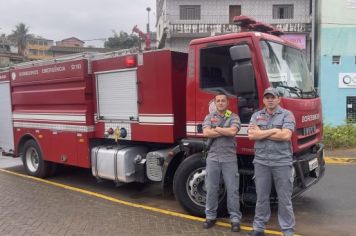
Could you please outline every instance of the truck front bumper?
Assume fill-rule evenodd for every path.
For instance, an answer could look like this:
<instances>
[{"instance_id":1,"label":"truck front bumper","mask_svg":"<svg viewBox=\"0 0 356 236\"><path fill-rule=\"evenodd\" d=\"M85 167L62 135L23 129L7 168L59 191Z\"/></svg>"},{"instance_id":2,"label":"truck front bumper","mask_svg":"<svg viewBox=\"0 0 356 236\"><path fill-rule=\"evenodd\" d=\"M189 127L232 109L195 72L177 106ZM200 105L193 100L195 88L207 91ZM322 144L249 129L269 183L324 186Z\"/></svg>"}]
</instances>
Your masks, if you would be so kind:
<instances>
[{"instance_id":1,"label":"truck front bumper","mask_svg":"<svg viewBox=\"0 0 356 236\"><path fill-rule=\"evenodd\" d=\"M324 148L323 144L319 143L312 149L313 151L305 153L294 158L294 162L293 164L295 172L294 188L293 193L293 198L299 195L305 191L320 180L323 176L325 172Z\"/></svg>"}]
</instances>

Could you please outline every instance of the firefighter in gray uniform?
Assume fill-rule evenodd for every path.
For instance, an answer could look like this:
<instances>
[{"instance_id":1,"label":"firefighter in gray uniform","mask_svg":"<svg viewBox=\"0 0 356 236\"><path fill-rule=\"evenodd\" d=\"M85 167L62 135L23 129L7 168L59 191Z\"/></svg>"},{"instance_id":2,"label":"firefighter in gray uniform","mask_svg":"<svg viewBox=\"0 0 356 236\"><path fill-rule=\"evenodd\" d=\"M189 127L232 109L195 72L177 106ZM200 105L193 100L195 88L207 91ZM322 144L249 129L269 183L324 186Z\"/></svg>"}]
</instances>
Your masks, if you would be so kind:
<instances>
[{"instance_id":1,"label":"firefighter in gray uniform","mask_svg":"<svg viewBox=\"0 0 356 236\"><path fill-rule=\"evenodd\" d=\"M294 180L292 168L292 152L291 137L295 127L295 119L293 114L289 111L279 106L280 100L278 91L274 88L270 87L265 90L263 100L265 108L256 112L252 115L248 131L249 139L255 140L255 149L254 168L257 200L253 225L253 231L247 235L254 236L264 236L265 225L269 220L271 212L270 209L270 194L273 181L278 197L278 220L284 236L292 236L294 231L295 221L291 198L293 190L293 182Z\"/></svg>"},{"instance_id":2,"label":"firefighter in gray uniform","mask_svg":"<svg viewBox=\"0 0 356 236\"><path fill-rule=\"evenodd\" d=\"M226 95L221 93L215 96L214 101L217 111L206 116L203 125L203 135L213 140L208 152L206 163L206 174L205 181L207 193L206 202L206 220L202 226L206 229L212 227L216 222L218 204L220 176L222 175L227 192L227 205L230 216L231 224L231 230L237 233L240 229L240 224L241 216L239 200L239 181L238 166L236 152L236 142L235 137L241 126L239 117L227 109L228 105L228 99Z\"/></svg>"}]
</instances>

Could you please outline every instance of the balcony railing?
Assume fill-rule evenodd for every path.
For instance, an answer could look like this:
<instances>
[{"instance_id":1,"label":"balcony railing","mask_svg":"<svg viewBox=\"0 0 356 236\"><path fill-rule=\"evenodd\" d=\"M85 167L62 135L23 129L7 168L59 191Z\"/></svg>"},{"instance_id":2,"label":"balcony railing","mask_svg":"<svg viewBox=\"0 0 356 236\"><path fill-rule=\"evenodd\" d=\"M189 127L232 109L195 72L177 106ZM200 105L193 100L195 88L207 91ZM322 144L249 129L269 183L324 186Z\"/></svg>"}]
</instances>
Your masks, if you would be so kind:
<instances>
[{"instance_id":1,"label":"balcony railing","mask_svg":"<svg viewBox=\"0 0 356 236\"><path fill-rule=\"evenodd\" d=\"M171 37L172 36L188 37L192 35L207 36L211 35L232 33L240 31L239 27L235 24L229 24L229 16L214 15L210 16L206 16L202 15L200 20L181 20L178 15L166 15L166 19L165 24L169 29ZM272 16L262 16L254 17L256 20L270 24L276 28L281 30L285 32L296 32L300 33L307 32L311 32L311 20L310 16L303 15L299 15L292 19L272 19Z\"/></svg>"},{"instance_id":2,"label":"balcony railing","mask_svg":"<svg viewBox=\"0 0 356 236\"><path fill-rule=\"evenodd\" d=\"M240 27L235 24L169 24L169 29L171 36L186 36L197 35L204 36L233 33L240 31ZM311 32L311 24L299 23L281 23L279 24L271 24L272 26L285 32L291 32L306 33Z\"/></svg>"},{"instance_id":3,"label":"balcony railing","mask_svg":"<svg viewBox=\"0 0 356 236\"><path fill-rule=\"evenodd\" d=\"M171 24L228 24L233 22L229 22L229 18L230 19L228 14L224 15L206 15L202 12L200 19L182 19L181 20L180 15L174 14L166 14L165 17ZM259 15L257 16L253 15L249 15L258 21L267 23L272 24L298 23L311 23L311 19L312 19L310 15L300 14L298 15L294 15L294 17L290 19L273 19L272 15Z\"/></svg>"},{"instance_id":4,"label":"balcony railing","mask_svg":"<svg viewBox=\"0 0 356 236\"><path fill-rule=\"evenodd\" d=\"M231 33L238 32L240 31L240 27L239 27L235 24L170 24L169 27L171 34L210 34L208 35L218 34Z\"/></svg>"}]
</instances>

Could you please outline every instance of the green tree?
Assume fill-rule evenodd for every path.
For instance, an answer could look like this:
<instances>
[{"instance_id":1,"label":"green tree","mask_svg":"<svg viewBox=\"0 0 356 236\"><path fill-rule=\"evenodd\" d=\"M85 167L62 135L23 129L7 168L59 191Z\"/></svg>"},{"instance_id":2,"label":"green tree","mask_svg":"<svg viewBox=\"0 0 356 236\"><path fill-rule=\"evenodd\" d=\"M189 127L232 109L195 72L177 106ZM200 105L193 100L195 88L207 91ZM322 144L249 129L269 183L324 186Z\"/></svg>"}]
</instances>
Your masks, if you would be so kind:
<instances>
[{"instance_id":1,"label":"green tree","mask_svg":"<svg viewBox=\"0 0 356 236\"><path fill-rule=\"evenodd\" d=\"M24 55L26 47L27 41L33 37L30 33L29 35L29 27L27 26L23 23L20 23L15 26L15 30L13 30L12 34L9 35L9 38L14 40L17 44L18 50L19 55L25 56Z\"/></svg>"},{"instance_id":2,"label":"green tree","mask_svg":"<svg viewBox=\"0 0 356 236\"><path fill-rule=\"evenodd\" d=\"M132 34L130 35L127 33L123 31L120 31L119 35L116 31L113 31L113 37L109 37L107 41L105 41L104 46L105 48L122 49L128 49L137 46L139 46L140 41L138 37L137 36Z\"/></svg>"}]
</instances>

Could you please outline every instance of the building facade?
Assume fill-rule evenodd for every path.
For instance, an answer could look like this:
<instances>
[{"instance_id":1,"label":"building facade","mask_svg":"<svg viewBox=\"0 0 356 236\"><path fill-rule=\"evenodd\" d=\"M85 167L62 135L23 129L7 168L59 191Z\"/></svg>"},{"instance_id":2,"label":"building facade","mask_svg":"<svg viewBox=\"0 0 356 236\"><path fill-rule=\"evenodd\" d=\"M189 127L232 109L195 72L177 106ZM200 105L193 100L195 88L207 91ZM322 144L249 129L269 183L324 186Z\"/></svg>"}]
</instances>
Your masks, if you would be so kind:
<instances>
[{"instance_id":1,"label":"building facade","mask_svg":"<svg viewBox=\"0 0 356 236\"><path fill-rule=\"evenodd\" d=\"M24 57L19 55L18 53L18 49L16 43L13 42L7 38L4 34L0 36L0 68L8 67L14 64L25 61L24 60Z\"/></svg>"},{"instance_id":2,"label":"building facade","mask_svg":"<svg viewBox=\"0 0 356 236\"><path fill-rule=\"evenodd\" d=\"M233 24L233 17L240 14L250 16L259 21L271 24L275 27L284 31L288 39L297 43L304 49L310 64L311 58L312 8L312 0L214 0L157 0L157 37L161 45L179 51L187 51L189 43L192 39L234 32L238 32L239 28Z\"/></svg>"},{"instance_id":3,"label":"building facade","mask_svg":"<svg viewBox=\"0 0 356 236\"><path fill-rule=\"evenodd\" d=\"M84 46L85 42L75 37L72 37L61 40L62 41L57 41L55 46L51 46L48 50L50 55L53 57L60 57L65 55L72 54L88 52L99 52L106 53L104 52L114 51L111 49L105 48L85 47Z\"/></svg>"},{"instance_id":4,"label":"building facade","mask_svg":"<svg viewBox=\"0 0 356 236\"><path fill-rule=\"evenodd\" d=\"M355 41L356 35L356 0L343 0L339 1L331 0L318 0L319 15L318 34L318 63L319 88L323 106L323 114L324 122L336 126L344 123L347 119L356 122L356 45Z\"/></svg>"},{"instance_id":5,"label":"building facade","mask_svg":"<svg viewBox=\"0 0 356 236\"><path fill-rule=\"evenodd\" d=\"M30 60L35 60L52 58L53 57L49 54L48 50L53 44L53 40L46 39L38 36L28 39L25 51L25 56Z\"/></svg>"},{"instance_id":6,"label":"building facade","mask_svg":"<svg viewBox=\"0 0 356 236\"><path fill-rule=\"evenodd\" d=\"M105 48L84 47L79 47L59 46L55 45L57 46L52 46L48 51L52 56L53 57L59 57L64 56L69 54L73 54L87 52L99 52L103 53L113 51L113 49Z\"/></svg>"},{"instance_id":7,"label":"building facade","mask_svg":"<svg viewBox=\"0 0 356 236\"><path fill-rule=\"evenodd\" d=\"M85 42L75 37L72 37L64 39L60 41L58 41L56 42L56 46L67 47L84 47Z\"/></svg>"},{"instance_id":8,"label":"building facade","mask_svg":"<svg viewBox=\"0 0 356 236\"><path fill-rule=\"evenodd\" d=\"M0 36L0 52L13 53L18 53L18 49L16 43L8 39L8 37L4 34Z\"/></svg>"}]
</instances>

